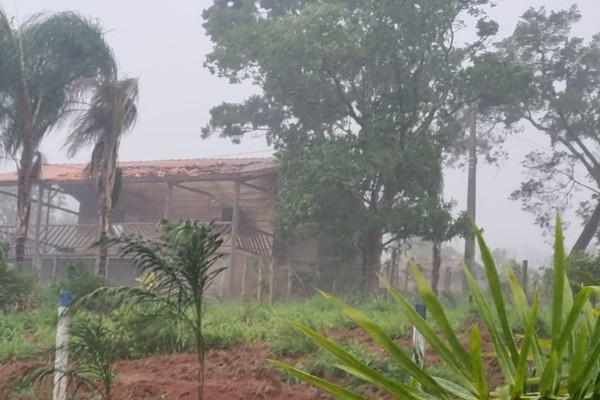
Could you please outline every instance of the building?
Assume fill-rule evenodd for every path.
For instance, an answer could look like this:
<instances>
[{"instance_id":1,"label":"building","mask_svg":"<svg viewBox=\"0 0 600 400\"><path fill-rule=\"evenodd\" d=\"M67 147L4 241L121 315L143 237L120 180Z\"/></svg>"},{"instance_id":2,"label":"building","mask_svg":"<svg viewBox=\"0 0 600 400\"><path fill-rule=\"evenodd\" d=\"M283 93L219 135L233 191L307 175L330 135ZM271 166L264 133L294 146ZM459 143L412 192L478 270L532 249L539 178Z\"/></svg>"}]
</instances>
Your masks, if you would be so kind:
<instances>
[{"instance_id":1,"label":"building","mask_svg":"<svg viewBox=\"0 0 600 400\"><path fill-rule=\"evenodd\" d=\"M292 273L287 267L295 253L309 261L318 257L318 241L310 240L287 247L279 244L274 236L272 221L275 215L275 204L279 187L278 163L275 158L237 158L231 159L166 160L142 162L123 162L118 165L122 171L121 188L112 214L113 228L116 234L138 234L148 238L154 236L156 223L163 218L173 220L189 219L215 223L224 234L224 243L219 251L225 256L220 261L230 267L217 284L216 290L223 295L271 298L283 295L291 290ZM27 264L39 273L43 280L55 279L62 274L66 263L75 260L84 261L92 265L95 252L90 247L98 237L98 206L96 198L96 181L89 177L83 164L50 164L44 166L38 184L38 196L44 207L35 207L31 219L26 252ZM51 225L44 217L44 210L52 206L45 201L51 192L59 192L71 197L78 206L73 209L58 208L77 216L77 223L69 225ZM137 275L135 269L125 260L118 259L114 254L109 260L107 275L118 283L133 284ZM5 189L16 186L17 173L0 174L0 195L15 196ZM0 230L0 241L14 242L14 226L2 226Z\"/></svg>"}]
</instances>

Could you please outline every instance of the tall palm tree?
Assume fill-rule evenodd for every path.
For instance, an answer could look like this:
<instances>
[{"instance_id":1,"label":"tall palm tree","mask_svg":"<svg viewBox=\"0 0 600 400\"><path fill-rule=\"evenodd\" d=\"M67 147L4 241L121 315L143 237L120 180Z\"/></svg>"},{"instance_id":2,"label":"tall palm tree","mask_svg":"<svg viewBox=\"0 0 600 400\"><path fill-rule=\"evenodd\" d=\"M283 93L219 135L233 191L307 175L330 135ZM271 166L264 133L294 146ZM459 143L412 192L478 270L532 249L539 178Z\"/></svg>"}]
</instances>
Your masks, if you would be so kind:
<instances>
[{"instance_id":1,"label":"tall palm tree","mask_svg":"<svg viewBox=\"0 0 600 400\"><path fill-rule=\"evenodd\" d=\"M66 116L67 94L75 81L84 77L113 76L116 72L116 64L111 49L106 43L101 29L97 22L91 21L73 12L45 13L35 15L27 19L23 24L16 25L0 7L0 137L4 153L14 159L18 166L18 193L16 227L16 257L18 264L23 261L31 208L32 187L39 175L43 159L39 149L44 136Z\"/></svg>"},{"instance_id":2,"label":"tall palm tree","mask_svg":"<svg viewBox=\"0 0 600 400\"><path fill-rule=\"evenodd\" d=\"M97 196L99 208L99 237L101 241L107 238L111 230L111 213L113 206L113 196L116 184L118 151L121 138L135 123L137 116L138 80L132 78L117 80L101 78L80 79L74 86L71 93L73 100L70 104L88 103L88 107L84 111L79 112L73 123L73 130L67 139L68 152L69 156L74 156L80 149L94 144L90 162L87 169L90 176L97 179ZM99 246L95 266L96 273L100 275L106 275L107 251L105 246Z\"/></svg>"}]
</instances>

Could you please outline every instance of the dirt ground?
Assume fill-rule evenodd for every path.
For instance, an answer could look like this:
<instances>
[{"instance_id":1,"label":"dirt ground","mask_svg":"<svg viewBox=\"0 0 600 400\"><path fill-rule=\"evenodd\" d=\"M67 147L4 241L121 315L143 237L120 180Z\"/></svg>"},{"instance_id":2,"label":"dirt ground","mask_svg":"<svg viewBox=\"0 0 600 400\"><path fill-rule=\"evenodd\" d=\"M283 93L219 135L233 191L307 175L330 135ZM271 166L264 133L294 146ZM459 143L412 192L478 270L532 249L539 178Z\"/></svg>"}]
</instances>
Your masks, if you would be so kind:
<instances>
[{"instance_id":1,"label":"dirt ground","mask_svg":"<svg viewBox=\"0 0 600 400\"><path fill-rule=\"evenodd\" d=\"M285 399L290 400L327 399L331 398L306 383L289 385L283 382L275 370L266 362L267 356L266 345L245 345L226 350L212 350L207 353L205 377L206 381L204 393L205 400L221 400L225 399L238 400L246 399L267 400ZM117 362L115 367L119 380L114 389L114 399L121 400L145 399L150 400L185 400L197 398L197 386L196 381L198 369L195 354L175 354L171 355L156 356L135 360L126 360ZM20 361L0 365L0 399L12 399L6 392L8 386L29 369L39 366L41 362L33 361ZM44 392L44 396L51 398L49 387Z\"/></svg>"},{"instance_id":2,"label":"dirt ground","mask_svg":"<svg viewBox=\"0 0 600 400\"><path fill-rule=\"evenodd\" d=\"M267 363L267 357L282 359L269 354L265 343L253 345L242 345L228 350L210 350L206 356L204 400L241 400L245 399L266 400L322 400L332 398L306 383L292 384L285 383L279 374ZM113 390L115 400L185 400L197 398L197 387L196 380L198 369L195 354L173 354L145 358L136 360L122 360L115 364L118 380ZM0 365L0 399L16 399L7 394L6 389L29 369L41 365L40 361L20 361ZM335 330L329 333L335 339L349 339L383 356L383 352L359 330ZM498 379L501 375L496 360L492 356L486 364L486 368L494 385L499 383ZM51 399L51 382L46 382L42 399ZM430 365L439 365L439 359L429 352L426 363ZM484 332L483 348L487 351L492 351L492 345ZM388 398L375 391L364 394L373 399L383 399ZM409 346L409 338L403 338L397 341L401 347ZM281 361L295 363L290 359ZM77 396L82 399L87 396Z\"/></svg>"}]
</instances>

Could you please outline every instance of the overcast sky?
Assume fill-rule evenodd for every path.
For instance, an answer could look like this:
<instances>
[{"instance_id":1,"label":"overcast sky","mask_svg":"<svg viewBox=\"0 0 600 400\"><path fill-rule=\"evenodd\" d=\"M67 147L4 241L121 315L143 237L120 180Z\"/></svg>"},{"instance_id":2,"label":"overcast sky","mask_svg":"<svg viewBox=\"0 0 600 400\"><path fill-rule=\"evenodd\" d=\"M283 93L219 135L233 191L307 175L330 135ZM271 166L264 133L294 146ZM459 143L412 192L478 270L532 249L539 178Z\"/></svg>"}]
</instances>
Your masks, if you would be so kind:
<instances>
[{"instance_id":1,"label":"overcast sky","mask_svg":"<svg viewBox=\"0 0 600 400\"><path fill-rule=\"evenodd\" d=\"M200 128L208 122L209 109L223 101L238 101L251 94L255 89L247 86L232 86L203 69L202 62L212 46L202 29L201 11L211 4L213 0L178 0L174 1L110 0L0 0L2 7L21 21L31 14L45 10L54 11L75 10L86 16L100 19L107 32L107 39L118 57L121 74L140 78L139 122L120 146L120 160L142 160L228 156L268 156L270 152L262 138L244 140L241 145L232 145L229 141L216 138L204 142L200 137ZM548 250L541 231L534 226L532 216L521 211L520 204L508 200L509 193L517 187L522 178L520 162L525 154L539 145L546 145L544 137L528 131L524 138L510 138L504 148L512 155L497 168L481 165L478 180L478 222L485 228L486 236L492 247L511 248L515 256L522 257L526 248ZM572 3L567 0L500 0L498 6L492 9L491 16L500 23L502 35L510 35L519 16L529 7L545 6L549 9L567 8ZM576 31L578 35L589 37L599 31L597 19L600 14L600 0L579 0L578 4L584 16ZM466 171L447 171L446 184L446 197L456 199L458 209L464 209L466 193ZM68 162L61 148L64 136L59 132L49 137L43 148L49 162ZM567 231L567 242L572 243L579 232L578 223L575 227ZM84 163L90 155L84 152L71 161ZM3 164L1 169L14 169L11 165Z\"/></svg>"}]
</instances>

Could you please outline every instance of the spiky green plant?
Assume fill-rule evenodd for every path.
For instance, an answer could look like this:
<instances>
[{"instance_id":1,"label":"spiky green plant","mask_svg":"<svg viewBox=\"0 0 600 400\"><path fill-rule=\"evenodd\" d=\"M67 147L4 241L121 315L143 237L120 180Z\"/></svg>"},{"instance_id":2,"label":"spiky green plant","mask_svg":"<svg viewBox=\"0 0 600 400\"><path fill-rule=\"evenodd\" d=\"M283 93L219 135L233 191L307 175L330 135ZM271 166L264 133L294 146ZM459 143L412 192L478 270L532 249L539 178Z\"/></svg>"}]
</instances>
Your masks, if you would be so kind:
<instances>
[{"instance_id":1,"label":"spiky green plant","mask_svg":"<svg viewBox=\"0 0 600 400\"><path fill-rule=\"evenodd\" d=\"M470 330L470 347L464 348L443 307L420 270L413 262L410 266L419 292L427 306L431 321L423 319L408 300L386 283L387 287L398 306L398 311L404 314L423 336L432 350L444 364L446 373L444 378L414 363L407 351L400 348L366 315L327 294L322 294L339 306L345 314L386 351L389 357L401 365L412 377L410 382L397 381L366 365L329 339L299 324L293 325L341 360L337 367L373 385L399 399L415 400L432 399L500 399L504 400L531 399L558 399L579 400L600 398L600 323L589 301L591 294L600 290L596 287L584 287L574 296L568 283L565 270L565 258L561 221L557 216L554 255L554 263L551 338L540 338L535 327L538 321L539 297L537 288L529 304L523 289L512 271L507 272L511 290L510 299L505 299L494 260L479 230L477 235L489 288L489 297L484 293L468 270L464 269L479 317L493 345L494 356L498 361L502 376L502 384L497 387L490 387L490 380L486 373L481 331L477 323ZM341 399L364 399L362 395L277 361L271 361L277 366ZM509 308L517 308L519 329L523 334L518 341L509 324L507 312Z\"/></svg>"}]
</instances>

